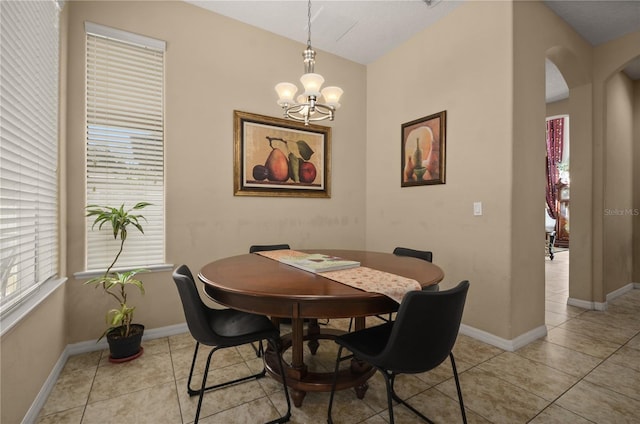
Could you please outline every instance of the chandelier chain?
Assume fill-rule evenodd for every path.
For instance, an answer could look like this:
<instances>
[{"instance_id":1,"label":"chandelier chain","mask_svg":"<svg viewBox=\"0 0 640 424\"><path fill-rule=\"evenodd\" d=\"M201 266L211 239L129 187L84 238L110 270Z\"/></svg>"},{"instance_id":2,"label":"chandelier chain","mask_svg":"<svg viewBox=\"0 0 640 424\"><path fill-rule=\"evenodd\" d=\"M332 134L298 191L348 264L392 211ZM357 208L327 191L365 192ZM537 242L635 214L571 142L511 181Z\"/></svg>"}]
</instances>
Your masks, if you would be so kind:
<instances>
[{"instance_id":1,"label":"chandelier chain","mask_svg":"<svg viewBox=\"0 0 640 424\"><path fill-rule=\"evenodd\" d=\"M344 91L339 87L333 86L320 89L325 80L321 75L314 73L314 67L316 54L311 45L311 0L308 0L307 26L308 32L307 47L303 54L305 73L300 79L306 91L296 98L297 87L293 84L286 82L276 84L275 89L279 97L277 104L282 107L285 117L297 121L304 122L306 126L312 121L333 120L336 109L340 107L339 100Z\"/></svg>"},{"instance_id":2,"label":"chandelier chain","mask_svg":"<svg viewBox=\"0 0 640 424\"><path fill-rule=\"evenodd\" d=\"M311 0L308 0L308 32L307 47L310 48L311 48Z\"/></svg>"}]
</instances>

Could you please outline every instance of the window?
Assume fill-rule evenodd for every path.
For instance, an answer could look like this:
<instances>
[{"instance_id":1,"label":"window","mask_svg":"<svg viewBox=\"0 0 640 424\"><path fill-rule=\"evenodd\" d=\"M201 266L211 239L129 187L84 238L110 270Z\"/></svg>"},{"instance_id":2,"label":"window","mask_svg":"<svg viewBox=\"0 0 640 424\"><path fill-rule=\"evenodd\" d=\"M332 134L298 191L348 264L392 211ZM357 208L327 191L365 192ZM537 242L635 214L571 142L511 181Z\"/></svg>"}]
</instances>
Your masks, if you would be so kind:
<instances>
[{"instance_id":1,"label":"window","mask_svg":"<svg viewBox=\"0 0 640 424\"><path fill-rule=\"evenodd\" d=\"M19 305L44 284L57 276L59 247L58 226L58 133L59 87L59 10L55 1L34 2L0 1L1 52L0 71L0 267L0 310L3 317Z\"/></svg>"},{"instance_id":2,"label":"window","mask_svg":"<svg viewBox=\"0 0 640 424\"><path fill-rule=\"evenodd\" d=\"M143 200L153 205L140 211L148 221L142 223L145 231L144 235L132 230L127 236L127 247L116 263L117 269L164 264L164 95L164 42L86 22L86 35L86 151L87 205L93 205L130 208ZM111 232L92 230L92 219L87 220L87 270L103 270L108 267L119 247Z\"/></svg>"}]
</instances>

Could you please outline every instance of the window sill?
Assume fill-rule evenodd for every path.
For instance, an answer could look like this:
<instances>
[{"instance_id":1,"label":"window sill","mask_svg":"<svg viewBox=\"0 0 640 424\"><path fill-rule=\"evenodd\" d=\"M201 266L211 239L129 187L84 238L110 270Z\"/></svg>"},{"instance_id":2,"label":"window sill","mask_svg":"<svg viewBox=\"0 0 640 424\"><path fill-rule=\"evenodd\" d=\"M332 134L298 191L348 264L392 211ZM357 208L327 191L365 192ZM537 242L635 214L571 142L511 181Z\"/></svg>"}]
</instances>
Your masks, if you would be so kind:
<instances>
[{"instance_id":1,"label":"window sill","mask_svg":"<svg viewBox=\"0 0 640 424\"><path fill-rule=\"evenodd\" d=\"M68 280L65 276L64 278L54 279L48 281L44 283L28 297L1 319L0 324L0 337L9 331L25 317L42 303L47 297L64 283Z\"/></svg>"},{"instance_id":2,"label":"window sill","mask_svg":"<svg viewBox=\"0 0 640 424\"><path fill-rule=\"evenodd\" d=\"M174 265L172 264L161 264L155 265L136 267L118 268L111 269L116 272L124 272L136 269L144 269L152 272L173 271ZM85 271L74 273L74 278L79 279L87 279L102 276L106 270L91 270L89 271Z\"/></svg>"}]
</instances>

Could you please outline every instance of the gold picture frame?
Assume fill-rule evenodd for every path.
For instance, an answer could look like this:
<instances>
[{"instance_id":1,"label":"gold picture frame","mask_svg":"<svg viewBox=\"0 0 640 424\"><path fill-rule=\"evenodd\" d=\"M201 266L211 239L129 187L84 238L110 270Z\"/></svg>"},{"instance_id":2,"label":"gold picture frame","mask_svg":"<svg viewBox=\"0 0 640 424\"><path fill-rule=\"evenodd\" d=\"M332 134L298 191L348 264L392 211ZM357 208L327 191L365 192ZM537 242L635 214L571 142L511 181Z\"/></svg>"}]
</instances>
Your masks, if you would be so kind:
<instances>
[{"instance_id":1,"label":"gold picture frame","mask_svg":"<svg viewBox=\"0 0 640 424\"><path fill-rule=\"evenodd\" d=\"M234 196L303 197L330 198L331 169L331 128L318 125L305 125L299 122L239 111L235 110L234 115Z\"/></svg>"},{"instance_id":2,"label":"gold picture frame","mask_svg":"<svg viewBox=\"0 0 640 424\"><path fill-rule=\"evenodd\" d=\"M401 187L420 186L424 185L445 184L446 112L442 111L428 116L405 123L401 127Z\"/></svg>"}]
</instances>

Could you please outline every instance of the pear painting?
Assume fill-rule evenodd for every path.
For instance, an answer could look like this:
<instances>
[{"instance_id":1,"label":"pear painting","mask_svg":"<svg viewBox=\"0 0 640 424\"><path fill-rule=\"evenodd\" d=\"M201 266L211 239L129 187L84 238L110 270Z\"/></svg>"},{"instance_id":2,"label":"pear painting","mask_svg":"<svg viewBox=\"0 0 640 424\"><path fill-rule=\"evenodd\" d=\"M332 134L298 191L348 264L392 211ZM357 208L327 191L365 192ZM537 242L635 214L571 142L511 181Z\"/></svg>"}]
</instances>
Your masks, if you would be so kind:
<instances>
[{"instance_id":1,"label":"pear painting","mask_svg":"<svg viewBox=\"0 0 640 424\"><path fill-rule=\"evenodd\" d=\"M265 181L269 183L281 183L310 184L315 181L317 174L316 166L310 160L315 152L311 148L308 143L303 140L294 141L276 137L265 136L265 138L270 150L264 163L258 163L253 166L251 174L256 181Z\"/></svg>"},{"instance_id":2,"label":"pear painting","mask_svg":"<svg viewBox=\"0 0 640 424\"><path fill-rule=\"evenodd\" d=\"M331 128L313 124L308 126L287 120L242 112L234 110L234 195L239 196L325 197L330 197Z\"/></svg>"}]
</instances>

